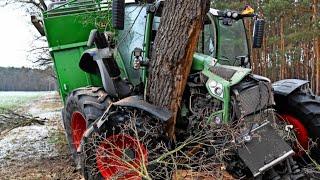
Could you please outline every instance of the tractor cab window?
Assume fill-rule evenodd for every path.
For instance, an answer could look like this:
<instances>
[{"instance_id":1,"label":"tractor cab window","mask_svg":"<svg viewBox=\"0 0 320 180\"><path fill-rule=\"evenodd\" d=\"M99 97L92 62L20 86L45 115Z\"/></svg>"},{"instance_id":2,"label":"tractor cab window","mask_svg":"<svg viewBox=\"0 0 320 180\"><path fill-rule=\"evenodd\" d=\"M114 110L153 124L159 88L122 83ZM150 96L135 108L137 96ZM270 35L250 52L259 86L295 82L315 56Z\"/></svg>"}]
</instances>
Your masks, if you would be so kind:
<instances>
[{"instance_id":1,"label":"tractor cab window","mask_svg":"<svg viewBox=\"0 0 320 180\"><path fill-rule=\"evenodd\" d=\"M139 48L143 49L143 44L144 38L146 9L145 6L141 6L136 4L126 4L125 11L125 20L124 29L119 31L118 46L119 53L120 53L124 63L129 80L134 84L138 84L140 81L140 73L139 71L132 68L131 60L132 58L132 53L135 48Z\"/></svg>"},{"instance_id":2,"label":"tractor cab window","mask_svg":"<svg viewBox=\"0 0 320 180\"><path fill-rule=\"evenodd\" d=\"M206 19L204 26L203 25L203 30L200 35L198 42L197 52L201 53L214 57L216 56L216 47L215 28L214 23L213 25L209 19L207 21Z\"/></svg>"},{"instance_id":3,"label":"tractor cab window","mask_svg":"<svg viewBox=\"0 0 320 180\"><path fill-rule=\"evenodd\" d=\"M245 29L244 25L243 20L233 20L231 24L226 24L223 19L219 19L218 22L218 32L219 36L218 45L218 59L220 64L231 65L236 66L240 66L241 64L240 58L243 57L247 57L249 56L247 40Z\"/></svg>"}]
</instances>

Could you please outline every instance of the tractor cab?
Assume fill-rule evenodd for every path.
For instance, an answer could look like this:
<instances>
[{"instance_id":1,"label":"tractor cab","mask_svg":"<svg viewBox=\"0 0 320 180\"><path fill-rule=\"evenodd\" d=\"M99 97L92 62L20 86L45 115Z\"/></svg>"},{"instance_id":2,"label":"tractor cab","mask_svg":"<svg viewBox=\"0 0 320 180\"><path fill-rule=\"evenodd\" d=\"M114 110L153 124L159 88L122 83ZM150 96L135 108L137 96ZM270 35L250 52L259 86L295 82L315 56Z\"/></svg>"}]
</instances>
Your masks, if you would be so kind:
<instances>
[{"instance_id":1,"label":"tractor cab","mask_svg":"<svg viewBox=\"0 0 320 180\"><path fill-rule=\"evenodd\" d=\"M214 9L210 9L204 24L203 30L199 40L197 52L205 54L213 57L217 59L219 64L235 66L250 67L249 54L249 48L247 38L246 30L244 24L243 17L238 17L240 16L237 12L227 11L221 11ZM229 18L227 14L231 14Z\"/></svg>"},{"instance_id":2,"label":"tractor cab","mask_svg":"<svg viewBox=\"0 0 320 180\"><path fill-rule=\"evenodd\" d=\"M253 48L260 48L262 43L262 38L264 22L262 19L258 19L258 15L254 14L254 11L248 4L242 12L227 10L223 11L211 8L207 14L204 24L202 33L201 34L198 43L197 53L201 53L212 57L218 60L218 63L224 65L239 66L243 67L250 68L250 55L248 38L244 21L245 18L255 18L255 29L261 32L254 32L253 37L253 42L251 43ZM150 40L152 45L154 40L159 26L162 13L163 5L164 5L163 1L158 1L155 7L155 11L152 20L152 29L151 36Z\"/></svg>"},{"instance_id":3,"label":"tractor cab","mask_svg":"<svg viewBox=\"0 0 320 180\"><path fill-rule=\"evenodd\" d=\"M213 57L217 59L218 63L223 65L238 66L249 68L251 67L250 62L250 55L248 38L246 29L244 21L245 18L256 18L255 23L252 46L254 48L260 48L262 43L261 40L262 40L264 21L261 19L257 19L257 15L253 13L255 11L249 6L245 6L247 7L241 12L234 11L228 10L222 11L215 9L211 8L207 15L204 25L202 33L199 40L197 52Z\"/></svg>"},{"instance_id":4,"label":"tractor cab","mask_svg":"<svg viewBox=\"0 0 320 180\"><path fill-rule=\"evenodd\" d=\"M209 56L217 60L220 65L238 66L250 68L250 55L247 34L244 22L244 18L250 18L257 17L257 15L253 13L253 9L248 5L243 12L229 11L230 10L222 11L211 8L205 19L204 26L199 39L196 54ZM154 47L153 44L159 27L162 11L164 5L164 1L158 1L154 4L144 5L137 3L126 1L124 17L124 28L118 31L118 51L119 55L117 57L121 56L124 66L121 72L125 72L129 80L135 85L145 81L146 76L143 67L138 70L133 68L135 60L139 59L134 56L134 50L141 49L142 54L142 58L145 62L151 59L151 53ZM255 20L255 29L260 31L254 31L252 47L260 47L262 38L264 21L262 20Z\"/></svg>"}]
</instances>

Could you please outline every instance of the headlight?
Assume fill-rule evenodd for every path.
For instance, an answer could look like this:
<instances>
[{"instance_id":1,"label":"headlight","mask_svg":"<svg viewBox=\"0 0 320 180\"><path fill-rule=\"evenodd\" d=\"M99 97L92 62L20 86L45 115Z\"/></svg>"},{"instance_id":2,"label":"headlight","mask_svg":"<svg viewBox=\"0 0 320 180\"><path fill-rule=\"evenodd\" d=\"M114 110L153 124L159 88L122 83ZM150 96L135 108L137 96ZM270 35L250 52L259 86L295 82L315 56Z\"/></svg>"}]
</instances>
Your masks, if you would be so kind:
<instances>
[{"instance_id":1,"label":"headlight","mask_svg":"<svg viewBox=\"0 0 320 180\"><path fill-rule=\"evenodd\" d=\"M230 11L229 11L226 13L227 17L231 17L232 16L232 12Z\"/></svg>"},{"instance_id":2,"label":"headlight","mask_svg":"<svg viewBox=\"0 0 320 180\"><path fill-rule=\"evenodd\" d=\"M222 84L217 82L213 80L208 80L207 85L208 88L211 93L219 97L223 98L223 86Z\"/></svg>"},{"instance_id":3,"label":"headlight","mask_svg":"<svg viewBox=\"0 0 320 180\"><path fill-rule=\"evenodd\" d=\"M218 94L216 95L221 96L223 92L222 88L218 87L216 87L215 90L215 94Z\"/></svg>"},{"instance_id":4,"label":"headlight","mask_svg":"<svg viewBox=\"0 0 320 180\"><path fill-rule=\"evenodd\" d=\"M232 16L234 19L238 17L238 13L237 12L233 12L235 13L232 13Z\"/></svg>"}]
</instances>

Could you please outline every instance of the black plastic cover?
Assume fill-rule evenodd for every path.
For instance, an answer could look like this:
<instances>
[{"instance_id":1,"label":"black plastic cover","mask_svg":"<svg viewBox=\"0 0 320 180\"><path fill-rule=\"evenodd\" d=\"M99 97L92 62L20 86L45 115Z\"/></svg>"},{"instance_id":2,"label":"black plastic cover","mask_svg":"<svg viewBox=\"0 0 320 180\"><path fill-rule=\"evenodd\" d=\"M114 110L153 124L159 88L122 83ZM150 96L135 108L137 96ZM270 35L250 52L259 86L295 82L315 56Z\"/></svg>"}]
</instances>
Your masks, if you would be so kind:
<instances>
[{"instance_id":1,"label":"black plastic cover","mask_svg":"<svg viewBox=\"0 0 320 180\"><path fill-rule=\"evenodd\" d=\"M295 90L300 87L310 82L306 80L294 79L285 79L276 82L272 84L272 87L275 94L283 95L286 96L290 94Z\"/></svg>"}]
</instances>

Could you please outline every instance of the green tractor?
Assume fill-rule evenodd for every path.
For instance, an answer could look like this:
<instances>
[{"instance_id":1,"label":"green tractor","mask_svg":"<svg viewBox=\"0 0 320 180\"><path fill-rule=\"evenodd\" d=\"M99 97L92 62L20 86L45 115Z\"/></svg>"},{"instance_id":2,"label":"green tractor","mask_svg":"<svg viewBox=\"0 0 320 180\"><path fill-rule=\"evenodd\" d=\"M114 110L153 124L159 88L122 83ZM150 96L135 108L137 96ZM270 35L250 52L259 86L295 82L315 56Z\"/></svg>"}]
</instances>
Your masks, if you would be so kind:
<instances>
[{"instance_id":1,"label":"green tractor","mask_svg":"<svg viewBox=\"0 0 320 180\"><path fill-rule=\"evenodd\" d=\"M141 179L137 173L128 172L124 169L113 167L117 162L100 152L101 148L107 149L116 146L120 149L118 155L126 153L132 156L128 164L147 158L149 147L145 146L138 153L136 145L141 143L133 135L120 133L118 126L129 120L128 113L134 111L143 112L157 121L158 124L164 124L171 116L170 112L147 102L144 94L148 71L148 62L153 48L153 44L160 22L162 9L165 5L165 1L147 1L147 2L116 0L111 1L89 0L71 0L52 3L47 11L43 13L43 22L32 16L32 22L39 31L47 37L57 76L61 96L64 102L63 121L70 150L77 167L81 168L86 179L111 179L122 174L119 179ZM237 178L249 177L266 179L279 178L299 179L304 176L293 159L302 154L280 137L272 125L275 119L286 122L293 128L301 146L306 150L311 148L311 157L319 161L318 145L310 147L310 140L316 141L320 136L320 98L312 94L308 87L308 81L295 79L286 79L271 84L270 79L252 74L247 34L244 24L243 18L255 18L253 48L260 48L262 42L264 21L259 19L248 6L244 12L210 9L206 18L196 52L193 57L193 63L181 106L181 112L177 121L177 130L189 130L195 114L203 108L207 110L205 117L194 119L210 124L234 124L239 121L245 122L237 141L242 142L237 151L238 157L227 170ZM105 136L95 145L88 142L97 132ZM160 125L157 132L160 138L164 135ZM136 125L138 130L143 126L142 122ZM110 144L105 144L103 140L109 140ZM155 137L151 137L158 142L162 141ZM88 145L97 147L92 150Z\"/></svg>"}]
</instances>

